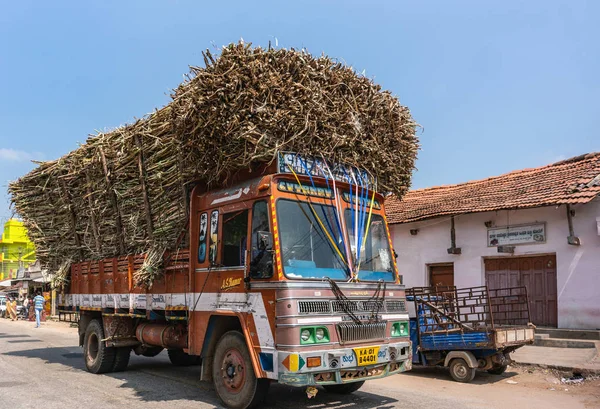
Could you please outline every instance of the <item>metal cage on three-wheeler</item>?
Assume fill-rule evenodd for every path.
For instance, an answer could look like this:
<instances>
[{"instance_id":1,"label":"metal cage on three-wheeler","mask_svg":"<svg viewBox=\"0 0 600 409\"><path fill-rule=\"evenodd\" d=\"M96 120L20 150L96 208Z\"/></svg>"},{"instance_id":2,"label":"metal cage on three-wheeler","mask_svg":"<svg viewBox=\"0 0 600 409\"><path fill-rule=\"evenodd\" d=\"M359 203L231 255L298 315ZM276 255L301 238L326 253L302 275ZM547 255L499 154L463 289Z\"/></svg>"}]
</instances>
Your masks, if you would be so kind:
<instances>
[{"instance_id":1,"label":"metal cage on three-wheeler","mask_svg":"<svg viewBox=\"0 0 600 409\"><path fill-rule=\"evenodd\" d=\"M469 382L474 379L477 370L485 370L493 374L500 374L504 372L511 361L509 354L521 346L533 343L535 326L530 322L529 305L526 287L490 289L486 286L460 288L452 287L424 287L407 289L407 299L409 306L411 340L413 344L413 363L419 365L449 367L452 378L459 382Z\"/></svg>"}]
</instances>

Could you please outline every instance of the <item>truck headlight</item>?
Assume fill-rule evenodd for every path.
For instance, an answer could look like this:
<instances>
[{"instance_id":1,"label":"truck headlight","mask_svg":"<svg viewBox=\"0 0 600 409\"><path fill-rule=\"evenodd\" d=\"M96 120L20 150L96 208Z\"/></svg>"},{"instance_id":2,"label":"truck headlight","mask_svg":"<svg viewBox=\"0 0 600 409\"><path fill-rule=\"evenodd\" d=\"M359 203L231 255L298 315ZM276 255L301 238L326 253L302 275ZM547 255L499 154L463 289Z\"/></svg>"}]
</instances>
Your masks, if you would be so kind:
<instances>
[{"instance_id":1,"label":"truck headlight","mask_svg":"<svg viewBox=\"0 0 600 409\"><path fill-rule=\"evenodd\" d=\"M330 342L329 334L326 327L302 327L300 331L300 338L301 344L305 344L324 343Z\"/></svg>"},{"instance_id":2,"label":"truck headlight","mask_svg":"<svg viewBox=\"0 0 600 409\"><path fill-rule=\"evenodd\" d=\"M309 343L312 333L311 329L302 329L301 332L300 336L302 343Z\"/></svg>"},{"instance_id":3,"label":"truck headlight","mask_svg":"<svg viewBox=\"0 0 600 409\"><path fill-rule=\"evenodd\" d=\"M321 327L317 328L316 328L315 332L317 342L318 341L322 341L325 337L325 329Z\"/></svg>"},{"instance_id":4,"label":"truck headlight","mask_svg":"<svg viewBox=\"0 0 600 409\"><path fill-rule=\"evenodd\" d=\"M401 321L399 322L395 322L392 324L391 335L393 337L404 337L409 335L409 323L405 321Z\"/></svg>"}]
</instances>

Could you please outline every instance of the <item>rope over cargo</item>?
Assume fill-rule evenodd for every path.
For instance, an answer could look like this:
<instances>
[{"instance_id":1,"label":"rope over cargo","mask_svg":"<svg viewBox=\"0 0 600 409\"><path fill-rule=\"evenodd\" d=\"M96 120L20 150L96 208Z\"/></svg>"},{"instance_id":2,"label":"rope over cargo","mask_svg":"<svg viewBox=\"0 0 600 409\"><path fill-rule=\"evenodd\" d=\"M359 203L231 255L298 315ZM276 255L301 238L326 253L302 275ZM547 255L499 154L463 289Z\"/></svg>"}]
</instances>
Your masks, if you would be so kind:
<instances>
[{"instance_id":1,"label":"rope over cargo","mask_svg":"<svg viewBox=\"0 0 600 409\"><path fill-rule=\"evenodd\" d=\"M64 282L69 262L137 253L147 253L143 268L136 274L137 283L149 285L159 273L163 252L173 248L185 227L188 214L188 191L193 182L202 182L214 187L226 182L236 172L274 159L279 150L317 156L364 169L377 178L380 190L402 196L408 188L418 148L416 133L417 125L406 108L390 93L348 67L326 56L314 57L303 50L263 48L241 43L226 45L217 57L207 50L203 54L206 67L192 67L184 82L174 90L169 104L137 121L108 132L91 136L85 144L57 160L41 163L37 168L8 186L15 210L22 217L42 263L52 270L60 269L59 282Z\"/></svg>"}]
</instances>

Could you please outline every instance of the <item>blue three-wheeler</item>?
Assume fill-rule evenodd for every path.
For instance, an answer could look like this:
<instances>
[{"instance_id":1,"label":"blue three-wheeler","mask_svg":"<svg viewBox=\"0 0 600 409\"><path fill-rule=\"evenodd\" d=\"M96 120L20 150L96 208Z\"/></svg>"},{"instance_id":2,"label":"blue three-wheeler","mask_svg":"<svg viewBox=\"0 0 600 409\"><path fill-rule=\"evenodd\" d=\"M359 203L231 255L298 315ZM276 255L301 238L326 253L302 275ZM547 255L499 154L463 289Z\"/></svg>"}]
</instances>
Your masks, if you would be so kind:
<instances>
[{"instance_id":1,"label":"blue three-wheeler","mask_svg":"<svg viewBox=\"0 0 600 409\"><path fill-rule=\"evenodd\" d=\"M459 289L452 287L428 287L412 288L407 290L407 301L410 319L410 334L413 345L413 365L449 367L452 378L459 382L469 382L473 380L477 370L484 370L493 374L503 374L511 360L509 353L522 346L533 343L535 326L529 321L529 307L526 287L519 287L489 290L486 286Z\"/></svg>"}]
</instances>

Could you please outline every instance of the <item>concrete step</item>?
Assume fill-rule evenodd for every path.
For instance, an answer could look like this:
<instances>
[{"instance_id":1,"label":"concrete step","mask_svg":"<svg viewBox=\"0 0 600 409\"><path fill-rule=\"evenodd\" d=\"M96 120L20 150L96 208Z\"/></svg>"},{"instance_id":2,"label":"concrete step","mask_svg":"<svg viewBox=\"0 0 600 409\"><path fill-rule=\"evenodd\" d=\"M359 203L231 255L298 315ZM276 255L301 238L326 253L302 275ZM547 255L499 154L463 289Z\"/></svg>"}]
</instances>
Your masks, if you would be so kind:
<instances>
[{"instance_id":1,"label":"concrete step","mask_svg":"<svg viewBox=\"0 0 600 409\"><path fill-rule=\"evenodd\" d=\"M568 339L554 338L544 337L545 334L536 334L533 346L549 347L562 348L596 348L597 342L592 340Z\"/></svg>"},{"instance_id":2,"label":"concrete step","mask_svg":"<svg viewBox=\"0 0 600 409\"><path fill-rule=\"evenodd\" d=\"M551 336L548 334L541 334L535 333L534 336L535 340L542 339L547 339Z\"/></svg>"},{"instance_id":3,"label":"concrete step","mask_svg":"<svg viewBox=\"0 0 600 409\"><path fill-rule=\"evenodd\" d=\"M576 348L570 349L546 347L524 346L511 353L511 358L518 363L553 368L565 371L583 373L587 375L592 374L600 374L600 362L596 358L596 350L591 348Z\"/></svg>"},{"instance_id":4,"label":"concrete step","mask_svg":"<svg viewBox=\"0 0 600 409\"><path fill-rule=\"evenodd\" d=\"M589 340L600 341L600 330L577 330L567 329L545 328L538 328L534 331L538 334L548 334L550 338L571 339L576 339Z\"/></svg>"}]
</instances>

